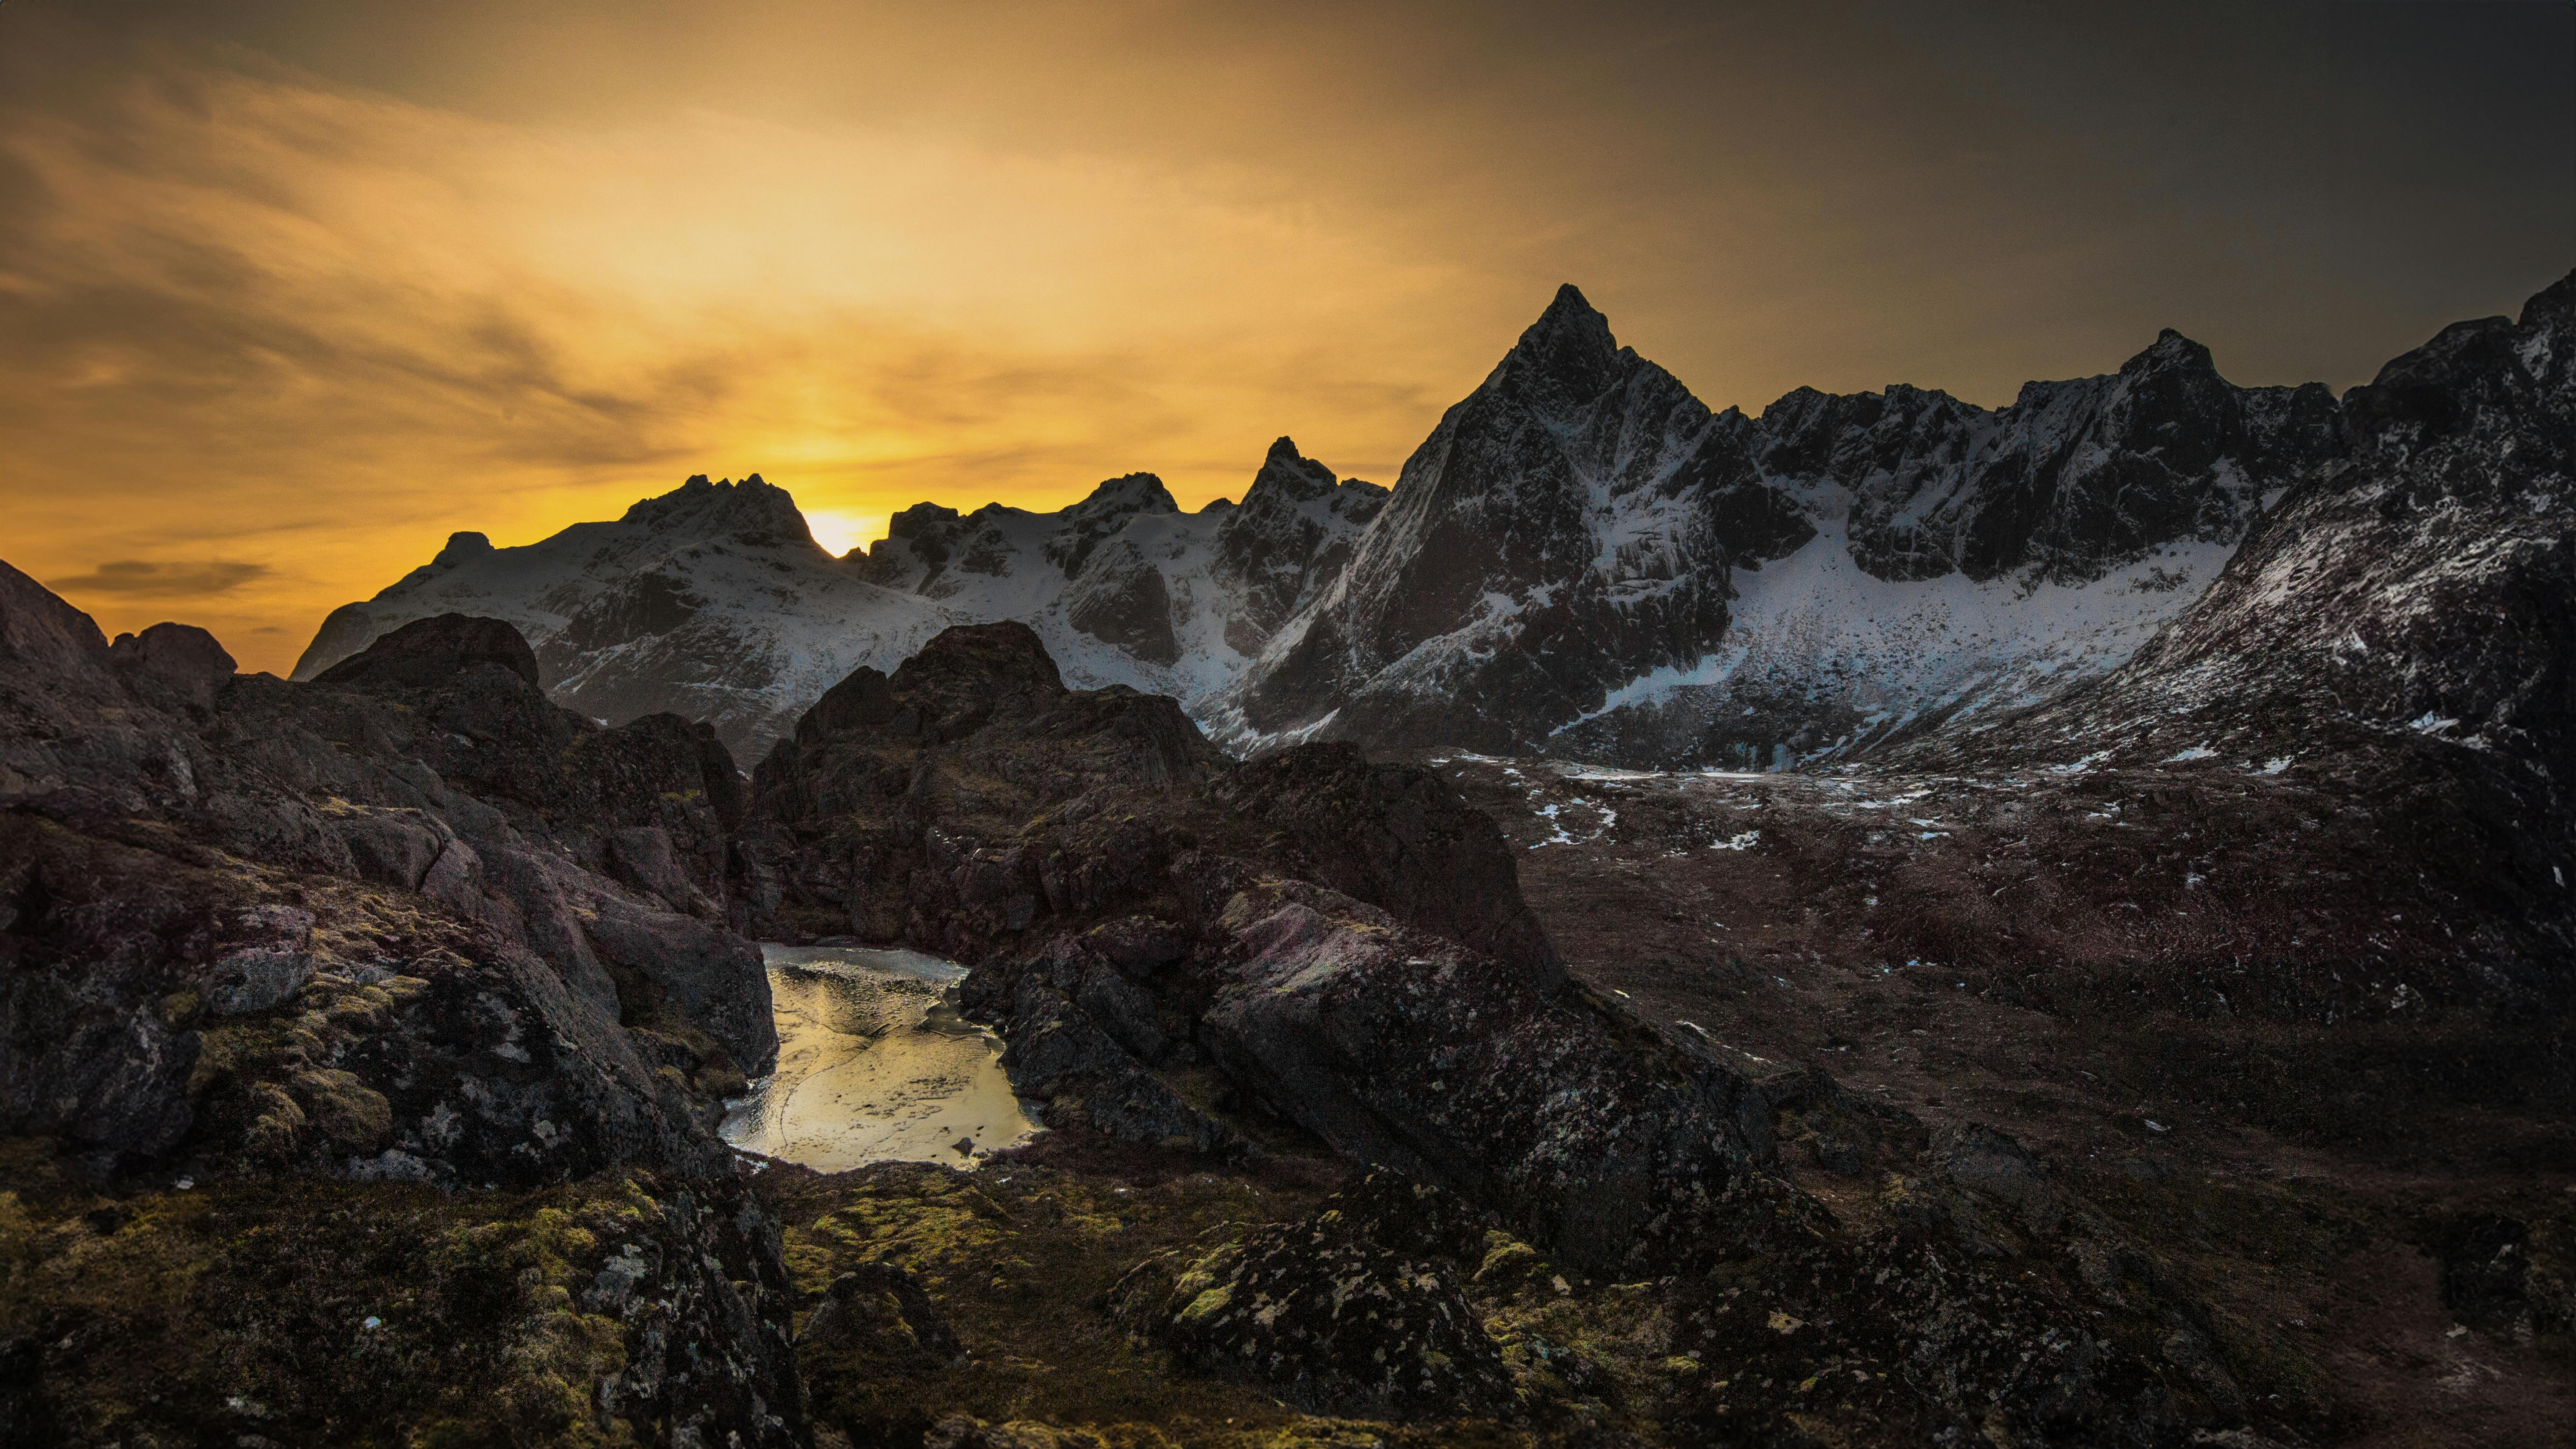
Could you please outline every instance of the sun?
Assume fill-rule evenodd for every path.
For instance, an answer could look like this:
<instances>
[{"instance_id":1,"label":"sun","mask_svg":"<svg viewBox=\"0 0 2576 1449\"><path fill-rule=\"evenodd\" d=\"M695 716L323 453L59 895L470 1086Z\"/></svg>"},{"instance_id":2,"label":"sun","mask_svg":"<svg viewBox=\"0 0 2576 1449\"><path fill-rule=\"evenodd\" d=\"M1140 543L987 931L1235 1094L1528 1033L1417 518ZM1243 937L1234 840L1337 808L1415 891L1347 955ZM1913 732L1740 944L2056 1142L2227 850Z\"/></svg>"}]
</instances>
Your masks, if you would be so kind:
<instances>
[{"instance_id":1,"label":"sun","mask_svg":"<svg viewBox=\"0 0 2576 1449\"><path fill-rule=\"evenodd\" d=\"M810 532L817 543L836 556L844 555L881 535L883 530L881 521L874 516L852 512L808 509L804 514Z\"/></svg>"}]
</instances>

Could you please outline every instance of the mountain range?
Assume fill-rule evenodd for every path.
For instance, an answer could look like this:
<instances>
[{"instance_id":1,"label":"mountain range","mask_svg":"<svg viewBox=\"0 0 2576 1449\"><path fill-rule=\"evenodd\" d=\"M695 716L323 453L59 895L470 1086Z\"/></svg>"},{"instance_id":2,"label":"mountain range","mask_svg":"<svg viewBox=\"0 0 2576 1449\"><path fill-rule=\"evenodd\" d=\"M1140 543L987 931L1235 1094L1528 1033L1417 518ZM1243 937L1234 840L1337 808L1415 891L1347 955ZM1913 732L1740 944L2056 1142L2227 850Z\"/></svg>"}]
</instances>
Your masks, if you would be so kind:
<instances>
[{"instance_id":1,"label":"mountain range","mask_svg":"<svg viewBox=\"0 0 2576 1449\"><path fill-rule=\"evenodd\" d=\"M1923 738L1960 736L2112 677L2142 655L2175 663L2200 640L2295 627L2281 601L2363 544L2347 514L2429 486L2396 480L2447 467L2439 503L2399 556L2355 564L2401 594L2432 573L2457 580L2563 547L2565 281L2509 319L2460 324L2340 400L2323 385L2239 388L2222 377L2207 349L2169 330L2110 374L2026 385L2011 405L1991 410L1915 386L1840 396L1798 389L1756 414L1711 410L1669 372L1617 343L1605 318L1569 285L1409 458L1392 490L1342 477L1280 438L1242 496L1185 513L1151 473L1113 478L1064 510L906 508L868 551L835 558L814 543L788 493L759 479L689 482L624 514L512 549L460 532L429 564L329 617L294 672L308 679L401 623L454 610L508 620L529 637L555 700L611 724L662 710L709 721L741 759L758 760L830 684L861 665L888 670L949 624L1028 622L1074 685L1172 694L1221 746L1245 755L1308 739L1573 757L1636 766L1785 767L1861 758ZM2489 508L2514 542L2455 534L2470 507ZM2445 704L2406 717L2469 719Z\"/></svg>"}]
</instances>

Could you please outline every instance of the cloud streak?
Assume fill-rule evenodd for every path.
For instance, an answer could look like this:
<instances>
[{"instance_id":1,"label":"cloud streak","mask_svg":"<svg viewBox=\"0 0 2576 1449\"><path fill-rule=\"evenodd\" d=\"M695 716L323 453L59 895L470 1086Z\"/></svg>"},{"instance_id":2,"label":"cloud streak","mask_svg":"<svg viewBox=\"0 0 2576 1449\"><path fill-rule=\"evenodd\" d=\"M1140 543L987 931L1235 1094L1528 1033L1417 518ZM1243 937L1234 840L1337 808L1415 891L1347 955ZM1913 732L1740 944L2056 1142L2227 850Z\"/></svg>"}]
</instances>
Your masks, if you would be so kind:
<instances>
[{"instance_id":1,"label":"cloud streak","mask_svg":"<svg viewBox=\"0 0 2576 1449\"><path fill-rule=\"evenodd\" d=\"M99 594L122 599L202 599L228 593L269 573L267 564L233 561L212 561L194 564L175 564L136 560L105 561L86 574L46 580L47 587L61 593Z\"/></svg>"}]
</instances>

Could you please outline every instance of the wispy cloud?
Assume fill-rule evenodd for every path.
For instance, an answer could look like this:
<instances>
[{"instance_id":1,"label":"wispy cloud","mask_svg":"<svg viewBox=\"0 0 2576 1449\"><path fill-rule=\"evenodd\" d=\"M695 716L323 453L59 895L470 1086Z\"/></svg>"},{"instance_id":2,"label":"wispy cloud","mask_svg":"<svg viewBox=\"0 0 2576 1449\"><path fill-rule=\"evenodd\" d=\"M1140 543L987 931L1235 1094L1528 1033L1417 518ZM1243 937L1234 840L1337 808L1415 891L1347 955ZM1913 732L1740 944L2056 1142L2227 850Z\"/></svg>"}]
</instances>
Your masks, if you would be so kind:
<instances>
[{"instance_id":1,"label":"wispy cloud","mask_svg":"<svg viewBox=\"0 0 2576 1449\"><path fill-rule=\"evenodd\" d=\"M212 561L201 563L165 563L131 560L102 562L86 574L47 579L47 586L59 592L100 594L122 599L176 599L209 597L224 594L271 572L266 564L232 561Z\"/></svg>"}]
</instances>

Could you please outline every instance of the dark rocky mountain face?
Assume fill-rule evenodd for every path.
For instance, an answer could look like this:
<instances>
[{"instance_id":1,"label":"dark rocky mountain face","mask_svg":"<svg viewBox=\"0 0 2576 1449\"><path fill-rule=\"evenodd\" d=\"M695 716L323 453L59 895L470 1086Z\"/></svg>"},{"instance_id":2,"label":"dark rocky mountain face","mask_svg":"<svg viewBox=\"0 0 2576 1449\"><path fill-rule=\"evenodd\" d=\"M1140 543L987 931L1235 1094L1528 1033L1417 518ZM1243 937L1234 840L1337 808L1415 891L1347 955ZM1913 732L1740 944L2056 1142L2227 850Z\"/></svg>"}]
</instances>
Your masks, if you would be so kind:
<instances>
[{"instance_id":1,"label":"dark rocky mountain face","mask_svg":"<svg viewBox=\"0 0 2576 1449\"><path fill-rule=\"evenodd\" d=\"M1490 748L1574 716L1636 667L1696 657L1714 647L1725 626L1725 546L1685 471L1725 426L1663 370L1614 345L1605 320L1568 286L1475 393L1454 407L1407 464L1392 496L1336 583L1265 654L1238 698L1245 730L1269 738L1311 730L1392 745L1447 741ZM1623 525L1614 539L1602 527L1615 515Z\"/></svg>"},{"instance_id":2,"label":"dark rocky mountain face","mask_svg":"<svg viewBox=\"0 0 2576 1449\"><path fill-rule=\"evenodd\" d=\"M1301 455L1292 440L1282 436L1274 444L1241 503L1216 529L1214 573L1241 588L1245 605L1227 625L1227 643L1247 657L1258 654L1278 628L1336 579L1347 564L1356 538L1384 507L1387 490L1360 480L1336 480L1331 470Z\"/></svg>"},{"instance_id":3,"label":"dark rocky mountain face","mask_svg":"<svg viewBox=\"0 0 2576 1449\"><path fill-rule=\"evenodd\" d=\"M2565 932L2576 840L2567 781L2576 778L2576 607L2576 493L2576 315L2576 276L2533 297L2520 316L2456 324L2343 398L2338 461L2282 499L2251 535L2209 592L2116 674L1988 729L1935 735L1905 752L1910 761L2093 758L2110 764L2199 759L2321 782L2360 805L2413 823L2426 866L2476 895L2488 916Z\"/></svg>"},{"instance_id":4,"label":"dark rocky mountain face","mask_svg":"<svg viewBox=\"0 0 2576 1449\"><path fill-rule=\"evenodd\" d=\"M2180 540L2235 542L2269 494L2313 473L2340 452L2334 400L2324 387L2238 389L2218 376L2208 350L2169 329L2113 376L2027 384L2013 405L1994 413L1912 387L1838 397L1801 389L1764 411L1753 450L1762 471L1809 489L1827 480L1853 494L1849 547L1866 572L1887 579L1928 579L1957 571L1980 581L2016 574L2052 581L2085 581L2157 545Z\"/></svg>"},{"instance_id":5,"label":"dark rocky mountain face","mask_svg":"<svg viewBox=\"0 0 2576 1449\"><path fill-rule=\"evenodd\" d=\"M1637 757L1636 763L1684 763L1732 748L1730 704L1771 704L1759 689L1687 683L1733 646L1744 575L1815 550L1840 551L1866 579L1902 586L1961 576L1972 582L2081 589L2170 545L2235 543L2268 497L2325 467L2341 450L2334 399L2321 388L2236 389L2217 375L2207 350L2169 331L2112 376L2026 386L2016 403L1995 413L1912 387L1846 397L1795 391L1754 419L1710 412L1668 373L1615 344L1605 320L1570 286L1410 460L1391 502L1332 591L1287 628L1219 711L1220 735L1239 747L1315 735L1406 747L1437 745ZM1808 705L1769 727L1809 755L1852 719L1840 660L1790 660ZM2014 644L1960 624L1930 626L1912 652L2013 654ZM1919 608L1900 586L1842 602L1842 608ZM2044 603L2035 607L2024 653L2049 651ZM1635 722L1681 693L1688 719ZM1976 665L1948 685L1953 708L1973 691ZM1908 717L1939 701L1926 690Z\"/></svg>"}]
</instances>

